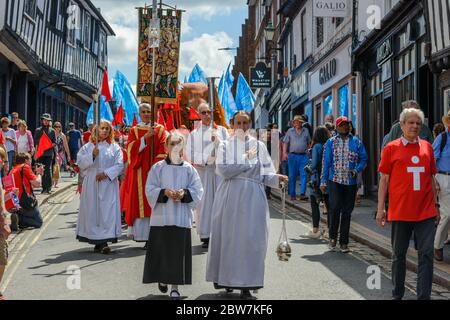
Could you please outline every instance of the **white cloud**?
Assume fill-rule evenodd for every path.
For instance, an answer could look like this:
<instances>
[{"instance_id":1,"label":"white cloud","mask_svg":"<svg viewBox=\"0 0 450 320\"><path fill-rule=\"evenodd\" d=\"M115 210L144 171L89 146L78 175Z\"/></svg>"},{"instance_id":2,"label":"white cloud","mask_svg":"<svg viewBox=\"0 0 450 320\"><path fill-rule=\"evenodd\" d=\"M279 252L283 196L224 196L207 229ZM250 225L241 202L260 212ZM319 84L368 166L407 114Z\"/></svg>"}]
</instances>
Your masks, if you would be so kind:
<instances>
[{"instance_id":1,"label":"white cloud","mask_svg":"<svg viewBox=\"0 0 450 320\"><path fill-rule=\"evenodd\" d=\"M212 34L203 33L201 36L190 41L182 42L181 46L180 67L180 80L184 80L184 75L189 75L196 62L203 69L208 76L221 76L222 72L226 69L230 61L234 61L234 51L219 51L218 48L232 46L233 42L229 35L224 32Z\"/></svg>"}]
</instances>

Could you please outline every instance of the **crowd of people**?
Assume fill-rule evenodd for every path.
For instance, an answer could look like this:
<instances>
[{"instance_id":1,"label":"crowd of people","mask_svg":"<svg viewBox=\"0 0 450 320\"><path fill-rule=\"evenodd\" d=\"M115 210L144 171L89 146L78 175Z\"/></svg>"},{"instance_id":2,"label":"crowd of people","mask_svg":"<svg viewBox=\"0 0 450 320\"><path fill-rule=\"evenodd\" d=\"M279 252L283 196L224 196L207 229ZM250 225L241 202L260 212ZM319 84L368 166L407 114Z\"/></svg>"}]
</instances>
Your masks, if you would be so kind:
<instances>
[{"instance_id":1,"label":"crowd of people","mask_svg":"<svg viewBox=\"0 0 450 320\"><path fill-rule=\"evenodd\" d=\"M60 122L53 123L50 114L41 115L42 126L32 135L25 122L14 115L12 123L6 118L1 118L0 152L2 177L13 177L15 184L13 192L19 199L19 210L13 214L11 229L42 226L42 219L32 190L42 186L42 192L48 194L58 185L59 170L67 166L79 169L80 205L76 229L76 239L94 246L94 252L110 254L109 243L116 243L122 234L122 222L127 224L127 236L137 242L145 243L146 256L143 268L143 283L157 283L160 291L175 299L180 297L180 285L192 284L192 257L191 230L195 224L198 236L208 253L205 277L216 289L239 290L243 299L254 299L253 292L264 287L265 260L268 242L269 210L268 201L272 188L286 189L292 201L310 201L313 221L312 228L305 236L316 239L329 238L329 250L348 253L351 216L368 158L364 145L357 135L351 121L346 116L326 116L324 124L313 130L306 115L296 115L292 120L292 127L284 133L280 133L276 124L270 124L265 131L252 131L252 120L248 113L241 111L232 116L230 130L214 124L211 107L204 101L198 107L200 119L190 133L187 129L167 132L162 124L152 125L152 107L144 102L139 109L141 123L128 129L122 124L115 126L105 120L83 132L70 123L65 135ZM394 300L403 298L408 243L413 233L419 256L418 299L430 299L434 259L441 262L450 224L448 216L450 207L450 113L444 117L442 125L429 130L424 123L424 115L416 101L404 102L404 110L384 140L379 170L380 174L377 221L381 228L388 222L392 224L392 235ZM7 261L7 238L11 231L3 215L0 221L0 281ZM42 138L51 140L51 146L36 156ZM320 230L321 206L327 215L327 229ZM299 197L296 189L298 178L300 185ZM3 213L8 210L2 200Z\"/></svg>"}]
</instances>

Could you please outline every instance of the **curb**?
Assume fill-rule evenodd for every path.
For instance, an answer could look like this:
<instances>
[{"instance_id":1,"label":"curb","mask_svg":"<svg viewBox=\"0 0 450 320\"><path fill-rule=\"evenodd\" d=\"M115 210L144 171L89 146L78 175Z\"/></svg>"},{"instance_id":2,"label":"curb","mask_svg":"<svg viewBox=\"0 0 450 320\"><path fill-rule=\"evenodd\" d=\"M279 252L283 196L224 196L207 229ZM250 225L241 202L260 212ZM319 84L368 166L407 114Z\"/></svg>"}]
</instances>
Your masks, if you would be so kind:
<instances>
[{"instance_id":1,"label":"curb","mask_svg":"<svg viewBox=\"0 0 450 320\"><path fill-rule=\"evenodd\" d=\"M65 186L58 189L58 190L53 193L49 195L41 201L39 203L39 198L38 201L40 206L45 204L51 199L63 193L73 187L76 186L76 182L75 182L70 183L69 181L68 185ZM14 241L17 236L23 232L24 231L17 231L19 232L11 233L10 236L7 241L9 246Z\"/></svg>"},{"instance_id":2,"label":"curb","mask_svg":"<svg viewBox=\"0 0 450 320\"><path fill-rule=\"evenodd\" d=\"M387 258L392 259L392 254L391 247L386 245L362 232L362 228L357 222L352 222L350 229L350 237L354 240L367 246L377 251L382 255ZM433 275L433 282L450 290L450 276L444 272L434 268ZM416 273L417 274L418 269L418 265L417 258L407 255L406 260L406 265L407 269ZM300 212L309 216L313 216L312 215L311 211L304 208L286 199L286 204L299 210ZM279 195L272 192L272 197L280 201L282 200ZM327 220L321 216L321 222L326 223Z\"/></svg>"}]
</instances>

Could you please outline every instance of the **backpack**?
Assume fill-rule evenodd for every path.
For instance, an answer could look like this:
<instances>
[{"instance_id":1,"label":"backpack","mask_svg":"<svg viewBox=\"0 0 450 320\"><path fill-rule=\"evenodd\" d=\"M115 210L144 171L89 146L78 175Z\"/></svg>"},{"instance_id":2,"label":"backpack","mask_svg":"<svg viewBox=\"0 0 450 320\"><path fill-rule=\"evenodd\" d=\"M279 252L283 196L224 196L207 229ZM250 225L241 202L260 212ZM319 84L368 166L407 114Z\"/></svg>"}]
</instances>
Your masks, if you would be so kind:
<instances>
[{"instance_id":1,"label":"backpack","mask_svg":"<svg viewBox=\"0 0 450 320\"><path fill-rule=\"evenodd\" d=\"M440 152L441 154L444 149L447 143L447 133L445 130L442 134L441 132L441 137L442 137L440 145Z\"/></svg>"}]
</instances>

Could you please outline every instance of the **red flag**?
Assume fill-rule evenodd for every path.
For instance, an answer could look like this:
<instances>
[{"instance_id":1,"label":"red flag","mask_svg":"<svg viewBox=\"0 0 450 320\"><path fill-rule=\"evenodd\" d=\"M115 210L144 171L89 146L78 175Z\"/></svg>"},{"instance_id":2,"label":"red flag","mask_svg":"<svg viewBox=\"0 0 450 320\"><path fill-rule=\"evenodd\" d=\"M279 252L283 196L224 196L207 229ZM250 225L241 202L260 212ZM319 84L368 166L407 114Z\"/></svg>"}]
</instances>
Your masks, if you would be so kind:
<instances>
[{"instance_id":1,"label":"red flag","mask_svg":"<svg viewBox=\"0 0 450 320\"><path fill-rule=\"evenodd\" d=\"M43 133L40 139L39 144L37 148L35 158L36 160L40 158L44 153L47 150L53 147L53 143L52 142L45 132L44 130Z\"/></svg>"},{"instance_id":2,"label":"red flag","mask_svg":"<svg viewBox=\"0 0 450 320\"><path fill-rule=\"evenodd\" d=\"M103 74L103 78L101 92L101 96L102 94L105 98L105 103L106 103L112 99L109 87L108 78L108 74L107 76L106 68Z\"/></svg>"},{"instance_id":3,"label":"red flag","mask_svg":"<svg viewBox=\"0 0 450 320\"><path fill-rule=\"evenodd\" d=\"M116 113L114 120L113 119L112 125L116 125L121 123L122 124L124 123L123 118L124 120L124 113L122 105L122 102Z\"/></svg>"},{"instance_id":4,"label":"red flag","mask_svg":"<svg viewBox=\"0 0 450 320\"><path fill-rule=\"evenodd\" d=\"M134 126L138 125L137 118L136 119L136 114L134 114L133 122L132 123L132 127L134 127Z\"/></svg>"},{"instance_id":5,"label":"red flag","mask_svg":"<svg viewBox=\"0 0 450 320\"><path fill-rule=\"evenodd\" d=\"M170 110L169 112L165 111L166 115L166 120L167 118L166 125L166 130L170 132L171 130L175 129L174 125L174 121L172 112Z\"/></svg>"},{"instance_id":6,"label":"red flag","mask_svg":"<svg viewBox=\"0 0 450 320\"><path fill-rule=\"evenodd\" d=\"M160 106L159 111L158 124L162 125L162 126L166 127L166 125L162 111L162 109Z\"/></svg>"},{"instance_id":7,"label":"red flag","mask_svg":"<svg viewBox=\"0 0 450 320\"><path fill-rule=\"evenodd\" d=\"M200 116L196 110L191 105L190 110L189 120L194 121L202 119L200 117Z\"/></svg>"}]
</instances>

